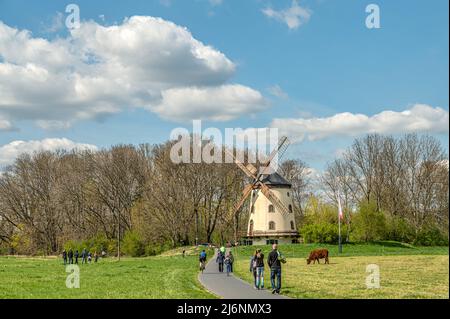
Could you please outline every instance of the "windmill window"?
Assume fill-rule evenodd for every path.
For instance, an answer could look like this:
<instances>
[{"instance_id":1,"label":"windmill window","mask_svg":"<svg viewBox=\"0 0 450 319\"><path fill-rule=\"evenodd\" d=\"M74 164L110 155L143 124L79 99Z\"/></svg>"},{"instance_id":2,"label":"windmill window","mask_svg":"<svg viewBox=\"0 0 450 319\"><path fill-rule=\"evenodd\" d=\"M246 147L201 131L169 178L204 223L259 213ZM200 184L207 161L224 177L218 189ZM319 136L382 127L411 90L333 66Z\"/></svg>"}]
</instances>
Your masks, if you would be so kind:
<instances>
[{"instance_id":1,"label":"windmill window","mask_svg":"<svg viewBox=\"0 0 450 319\"><path fill-rule=\"evenodd\" d=\"M269 230L275 230L276 229L275 224L275 222L271 221L269 223Z\"/></svg>"},{"instance_id":2,"label":"windmill window","mask_svg":"<svg viewBox=\"0 0 450 319\"><path fill-rule=\"evenodd\" d=\"M292 205L289 205L289 212L292 213L293 211Z\"/></svg>"},{"instance_id":3,"label":"windmill window","mask_svg":"<svg viewBox=\"0 0 450 319\"><path fill-rule=\"evenodd\" d=\"M295 226L293 221L290 222L291 228L291 230L295 230Z\"/></svg>"},{"instance_id":4,"label":"windmill window","mask_svg":"<svg viewBox=\"0 0 450 319\"><path fill-rule=\"evenodd\" d=\"M253 204L251 208L251 212L253 215L255 211L255 207Z\"/></svg>"},{"instance_id":5,"label":"windmill window","mask_svg":"<svg viewBox=\"0 0 450 319\"><path fill-rule=\"evenodd\" d=\"M268 210L269 213L274 213L275 212L274 207L273 205L269 205Z\"/></svg>"},{"instance_id":6,"label":"windmill window","mask_svg":"<svg viewBox=\"0 0 450 319\"><path fill-rule=\"evenodd\" d=\"M290 193L288 191L287 193L287 197L290 197Z\"/></svg>"}]
</instances>

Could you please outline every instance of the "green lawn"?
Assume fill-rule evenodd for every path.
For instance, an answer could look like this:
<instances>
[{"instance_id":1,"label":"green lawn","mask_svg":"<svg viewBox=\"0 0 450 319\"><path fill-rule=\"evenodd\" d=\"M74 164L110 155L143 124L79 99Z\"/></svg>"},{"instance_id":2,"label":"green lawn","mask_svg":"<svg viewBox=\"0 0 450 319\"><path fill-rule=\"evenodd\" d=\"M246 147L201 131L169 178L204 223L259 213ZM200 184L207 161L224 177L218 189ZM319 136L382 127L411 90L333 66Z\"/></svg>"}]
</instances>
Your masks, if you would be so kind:
<instances>
[{"instance_id":1,"label":"green lawn","mask_svg":"<svg viewBox=\"0 0 450 319\"><path fill-rule=\"evenodd\" d=\"M447 247L410 248L391 243L391 246L369 245L349 245L344 247L344 253L337 257L337 246L327 245L283 245L279 248L287 258L287 262L283 268L283 289L282 293L294 298L391 298L449 298L449 260ZM235 250L236 260L235 271L237 275L249 282L253 282L253 278L249 270L249 256L256 247L241 247ZM330 265L317 265L307 265L305 260L310 250L317 247L329 248L330 254ZM370 274L365 271L368 264L375 264L379 266L380 272L380 289L366 289L366 277ZM266 266L266 287L270 287L270 275ZM267 254L270 250L270 246L262 246L263 251Z\"/></svg>"},{"instance_id":2,"label":"green lawn","mask_svg":"<svg viewBox=\"0 0 450 319\"><path fill-rule=\"evenodd\" d=\"M96 264L80 265L80 289L68 289L65 284L67 275L60 259L0 257L0 298L37 298L41 299L52 298L116 298L120 299L129 298L156 298L160 299L171 298L175 299L194 298L215 298L205 291L197 281L198 269L197 257L195 255L184 258L180 256L140 258L126 258L119 262L112 259L101 260Z\"/></svg>"},{"instance_id":3,"label":"green lawn","mask_svg":"<svg viewBox=\"0 0 450 319\"><path fill-rule=\"evenodd\" d=\"M337 247L332 245L281 245L280 249L286 257L288 261L283 270L283 293L294 298L448 298L449 272L448 247L440 247L416 248L395 243L384 243L384 245L344 245L344 254L337 256ZM197 250L187 249L189 256L181 258L181 249L166 252L162 256L145 258L125 258L119 262L111 258L100 260L98 264L80 265L80 289L68 289L65 285L67 274L60 258L34 258L0 257L0 298L120 298L171 298L178 299L215 298L202 288L197 279L198 273ZM250 257L256 246L234 248L236 274L248 281L253 281L248 269ZM305 259L311 249L324 246L330 250L330 265L306 265ZM365 285L366 266L372 263L380 265L381 288L368 290ZM270 246L262 246L266 255L270 250ZM270 275L266 271L266 282ZM213 256L210 250L207 255Z\"/></svg>"}]
</instances>

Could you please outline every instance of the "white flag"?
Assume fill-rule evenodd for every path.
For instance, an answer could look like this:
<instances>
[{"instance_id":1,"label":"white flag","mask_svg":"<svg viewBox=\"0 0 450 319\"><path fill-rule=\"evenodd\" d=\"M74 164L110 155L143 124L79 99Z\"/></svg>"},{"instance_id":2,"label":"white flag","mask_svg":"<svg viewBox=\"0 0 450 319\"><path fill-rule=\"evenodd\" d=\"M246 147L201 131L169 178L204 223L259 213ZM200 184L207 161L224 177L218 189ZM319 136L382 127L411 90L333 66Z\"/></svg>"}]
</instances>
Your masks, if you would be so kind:
<instances>
[{"instance_id":1,"label":"white flag","mask_svg":"<svg viewBox=\"0 0 450 319\"><path fill-rule=\"evenodd\" d=\"M340 198L340 194L338 191L338 214L339 214L338 216L340 220L343 220L343 214Z\"/></svg>"}]
</instances>

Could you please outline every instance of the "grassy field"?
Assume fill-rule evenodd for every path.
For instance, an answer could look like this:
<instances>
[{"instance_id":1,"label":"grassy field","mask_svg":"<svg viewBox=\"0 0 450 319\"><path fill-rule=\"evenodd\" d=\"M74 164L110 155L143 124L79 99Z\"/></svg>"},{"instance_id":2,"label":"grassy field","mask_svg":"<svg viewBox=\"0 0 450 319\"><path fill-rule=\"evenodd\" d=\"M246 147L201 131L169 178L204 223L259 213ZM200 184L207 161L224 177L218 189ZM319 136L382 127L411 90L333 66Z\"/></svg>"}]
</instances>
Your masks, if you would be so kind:
<instances>
[{"instance_id":1,"label":"grassy field","mask_svg":"<svg viewBox=\"0 0 450 319\"><path fill-rule=\"evenodd\" d=\"M344 245L344 253L337 257L337 246L329 245L283 245L279 248L288 259L283 271L283 293L294 298L449 298L449 284L448 247L437 247L417 248L396 243L385 243L373 245ZM197 280L198 270L197 251L190 248L185 248L189 256L181 258L181 248L167 252L160 256L145 258L123 258L120 263L111 258L100 260L98 264L80 265L80 289L68 289L65 285L67 274L60 258L36 258L0 257L0 298L74 298L78 299L91 298L160 298L189 299L215 298L203 289ZM252 279L248 269L250 257L256 246L234 248L236 274L251 283ZM306 265L305 259L311 249L324 246L330 250L330 265ZM381 289L366 289L365 280L367 275L365 267L369 264L376 264L380 266ZM270 246L261 246L266 254L270 251ZM266 282L269 283L269 275L266 267Z\"/></svg>"},{"instance_id":2,"label":"grassy field","mask_svg":"<svg viewBox=\"0 0 450 319\"><path fill-rule=\"evenodd\" d=\"M284 266L282 282L283 286L282 293L293 298L387 298L393 299L408 298L449 298L449 260L447 247L426 247L416 248L388 242L388 246L378 245L349 245L344 247L344 254L337 256L337 246L327 245L284 245L279 248L287 258L287 262ZM235 267L237 275L249 282L253 282L253 278L249 270L249 256L256 247L241 247L235 250L237 262ZM307 265L305 260L310 250L319 247L329 248L330 253L330 265ZM365 271L368 264L375 264L379 266L380 272L380 289L366 289L366 277L370 274ZM270 287L270 275L266 267L266 287ZM270 246L262 246L263 251L267 254L270 250Z\"/></svg>"},{"instance_id":3,"label":"grassy field","mask_svg":"<svg viewBox=\"0 0 450 319\"><path fill-rule=\"evenodd\" d=\"M183 258L179 256L172 257L126 258L119 262L112 259L101 260L96 264L80 265L80 289L67 289L65 283L67 275L61 259L25 258L14 258L0 257L0 298L36 298L40 299L53 298L73 298L77 299L117 298L121 299L128 298L155 298L160 299L171 298L175 299L194 298L214 298L201 287L197 280L198 270L197 256L190 256Z\"/></svg>"}]
</instances>

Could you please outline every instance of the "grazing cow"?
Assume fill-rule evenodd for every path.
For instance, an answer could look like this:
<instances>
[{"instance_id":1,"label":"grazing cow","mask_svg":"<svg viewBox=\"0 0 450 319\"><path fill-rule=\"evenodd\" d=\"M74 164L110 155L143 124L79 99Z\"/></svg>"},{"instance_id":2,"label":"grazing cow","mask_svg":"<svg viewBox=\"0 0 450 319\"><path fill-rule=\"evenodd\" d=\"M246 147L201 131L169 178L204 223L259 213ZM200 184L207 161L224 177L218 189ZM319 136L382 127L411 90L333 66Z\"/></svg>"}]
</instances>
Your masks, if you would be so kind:
<instances>
[{"instance_id":1,"label":"grazing cow","mask_svg":"<svg viewBox=\"0 0 450 319\"><path fill-rule=\"evenodd\" d=\"M316 249L311 252L308 259L307 260L307 264L310 264L312 260L315 265L316 260L320 265L320 261L319 260L324 258L325 260L325 264L329 264L329 258L328 260L329 253L327 249Z\"/></svg>"}]
</instances>

